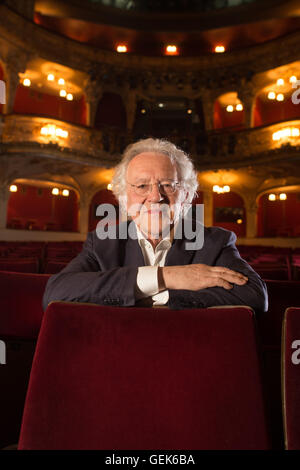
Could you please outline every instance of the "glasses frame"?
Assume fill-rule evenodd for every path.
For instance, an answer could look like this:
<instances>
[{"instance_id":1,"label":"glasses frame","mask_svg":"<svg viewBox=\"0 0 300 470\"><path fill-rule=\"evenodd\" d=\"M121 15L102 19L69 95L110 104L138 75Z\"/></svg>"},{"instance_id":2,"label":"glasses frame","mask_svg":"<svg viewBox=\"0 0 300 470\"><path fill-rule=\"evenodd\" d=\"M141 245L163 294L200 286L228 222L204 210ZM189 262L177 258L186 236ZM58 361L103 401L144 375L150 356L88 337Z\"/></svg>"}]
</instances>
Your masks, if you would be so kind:
<instances>
[{"instance_id":1,"label":"glasses frame","mask_svg":"<svg viewBox=\"0 0 300 470\"><path fill-rule=\"evenodd\" d=\"M130 185L130 186L134 188L135 194L139 196L148 196L152 192L154 184L158 186L159 193L162 195L168 196L174 194L176 191L178 186L180 186L180 182L174 181L171 182L167 182L161 183L162 182L154 183L142 183L139 185L135 185L129 182L126 183ZM145 194L139 194L137 191L139 187L139 186L143 185L143 184L150 187L149 191L145 192ZM172 192L168 193L163 190L162 187L163 184L169 184L174 185L174 189Z\"/></svg>"}]
</instances>

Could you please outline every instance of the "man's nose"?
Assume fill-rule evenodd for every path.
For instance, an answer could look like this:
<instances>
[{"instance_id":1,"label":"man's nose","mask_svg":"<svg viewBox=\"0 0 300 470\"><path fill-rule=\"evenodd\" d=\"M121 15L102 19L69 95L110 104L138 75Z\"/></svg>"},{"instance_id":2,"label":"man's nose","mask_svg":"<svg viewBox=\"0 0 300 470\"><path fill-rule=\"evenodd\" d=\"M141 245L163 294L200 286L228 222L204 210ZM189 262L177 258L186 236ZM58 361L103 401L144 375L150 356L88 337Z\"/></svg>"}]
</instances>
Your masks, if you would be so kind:
<instances>
[{"instance_id":1,"label":"man's nose","mask_svg":"<svg viewBox=\"0 0 300 470\"><path fill-rule=\"evenodd\" d=\"M153 185L152 183L151 191L148 195L148 200L150 200L152 202L159 202L163 200L164 198L164 197L160 191L160 187L158 183L154 183Z\"/></svg>"}]
</instances>

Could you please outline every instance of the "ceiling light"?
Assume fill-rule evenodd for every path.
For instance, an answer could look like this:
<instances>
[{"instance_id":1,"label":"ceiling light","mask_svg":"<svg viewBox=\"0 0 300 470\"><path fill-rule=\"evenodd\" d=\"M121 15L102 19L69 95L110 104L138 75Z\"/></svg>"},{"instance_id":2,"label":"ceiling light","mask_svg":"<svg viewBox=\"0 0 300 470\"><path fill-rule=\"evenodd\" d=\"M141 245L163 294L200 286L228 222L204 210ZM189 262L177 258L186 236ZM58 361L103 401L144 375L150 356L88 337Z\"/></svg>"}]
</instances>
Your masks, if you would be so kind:
<instances>
[{"instance_id":1,"label":"ceiling light","mask_svg":"<svg viewBox=\"0 0 300 470\"><path fill-rule=\"evenodd\" d=\"M61 89L59 93L61 97L66 97L67 95L67 94L66 90L62 89L62 91Z\"/></svg>"},{"instance_id":2,"label":"ceiling light","mask_svg":"<svg viewBox=\"0 0 300 470\"><path fill-rule=\"evenodd\" d=\"M163 108L164 106L164 104L162 103L158 103L158 107Z\"/></svg>"},{"instance_id":3,"label":"ceiling light","mask_svg":"<svg viewBox=\"0 0 300 470\"><path fill-rule=\"evenodd\" d=\"M167 45L165 48L165 54L168 55L176 55L178 54L178 50L176 45Z\"/></svg>"},{"instance_id":4,"label":"ceiling light","mask_svg":"<svg viewBox=\"0 0 300 470\"><path fill-rule=\"evenodd\" d=\"M30 79L26 78L23 80L23 85L28 87L32 84L31 83Z\"/></svg>"},{"instance_id":5,"label":"ceiling light","mask_svg":"<svg viewBox=\"0 0 300 470\"><path fill-rule=\"evenodd\" d=\"M238 111L242 111L243 109L243 105L240 103L236 105L236 110Z\"/></svg>"},{"instance_id":6,"label":"ceiling light","mask_svg":"<svg viewBox=\"0 0 300 470\"><path fill-rule=\"evenodd\" d=\"M286 200L287 198L287 197L286 193L283 193L279 194L279 199L282 200Z\"/></svg>"},{"instance_id":7,"label":"ceiling light","mask_svg":"<svg viewBox=\"0 0 300 470\"><path fill-rule=\"evenodd\" d=\"M275 92L271 91L268 93L268 99L272 100L275 99L276 95Z\"/></svg>"},{"instance_id":8,"label":"ceiling light","mask_svg":"<svg viewBox=\"0 0 300 470\"><path fill-rule=\"evenodd\" d=\"M54 77L55 78L53 74L48 74L47 79L49 81L54 81Z\"/></svg>"},{"instance_id":9,"label":"ceiling light","mask_svg":"<svg viewBox=\"0 0 300 470\"><path fill-rule=\"evenodd\" d=\"M234 109L232 105L228 105L226 108L226 111L229 112L233 112Z\"/></svg>"},{"instance_id":10,"label":"ceiling light","mask_svg":"<svg viewBox=\"0 0 300 470\"><path fill-rule=\"evenodd\" d=\"M268 199L271 201L275 201L276 199L276 195L272 193L270 195L269 193Z\"/></svg>"},{"instance_id":11,"label":"ceiling light","mask_svg":"<svg viewBox=\"0 0 300 470\"><path fill-rule=\"evenodd\" d=\"M126 53L127 51L128 50L126 45L124 44L118 44L116 48L117 52L122 53Z\"/></svg>"},{"instance_id":12,"label":"ceiling light","mask_svg":"<svg viewBox=\"0 0 300 470\"><path fill-rule=\"evenodd\" d=\"M16 185L12 184L11 186L10 184L9 191L12 192L17 192L18 189Z\"/></svg>"},{"instance_id":13,"label":"ceiling light","mask_svg":"<svg viewBox=\"0 0 300 470\"><path fill-rule=\"evenodd\" d=\"M62 194L63 196L68 197L69 195L69 190L67 189L63 189Z\"/></svg>"},{"instance_id":14,"label":"ceiling light","mask_svg":"<svg viewBox=\"0 0 300 470\"><path fill-rule=\"evenodd\" d=\"M64 85L65 84L65 80L63 78L59 78L58 83L60 85Z\"/></svg>"},{"instance_id":15,"label":"ceiling light","mask_svg":"<svg viewBox=\"0 0 300 470\"><path fill-rule=\"evenodd\" d=\"M279 101L283 101L284 99L284 95L281 93L279 93L276 98L278 102Z\"/></svg>"},{"instance_id":16,"label":"ceiling light","mask_svg":"<svg viewBox=\"0 0 300 470\"><path fill-rule=\"evenodd\" d=\"M52 194L55 195L59 195L59 189L57 188L53 188L52 190Z\"/></svg>"},{"instance_id":17,"label":"ceiling light","mask_svg":"<svg viewBox=\"0 0 300 470\"><path fill-rule=\"evenodd\" d=\"M72 101L73 99L73 95L70 93L68 93L66 97L67 100Z\"/></svg>"},{"instance_id":18,"label":"ceiling light","mask_svg":"<svg viewBox=\"0 0 300 470\"><path fill-rule=\"evenodd\" d=\"M112 188L112 184L110 183L108 184L107 185L107 190L110 190L111 192Z\"/></svg>"},{"instance_id":19,"label":"ceiling light","mask_svg":"<svg viewBox=\"0 0 300 470\"><path fill-rule=\"evenodd\" d=\"M221 53L225 52L225 47L223 45L219 45L217 46L216 46L214 50L215 50L216 53Z\"/></svg>"},{"instance_id":20,"label":"ceiling light","mask_svg":"<svg viewBox=\"0 0 300 470\"><path fill-rule=\"evenodd\" d=\"M277 85L279 86L284 85L284 80L281 78L277 80Z\"/></svg>"},{"instance_id":21,"label":"ceiling light","mask_svg":"<svg viewBox=\"0 0 300 470\"><path fill-rule=\"evenodd\" d=\"M297 77L293 75L293 76L290 77L289 82L292 83L296 83L297 81Z\"/></svg>"}]
</instances>

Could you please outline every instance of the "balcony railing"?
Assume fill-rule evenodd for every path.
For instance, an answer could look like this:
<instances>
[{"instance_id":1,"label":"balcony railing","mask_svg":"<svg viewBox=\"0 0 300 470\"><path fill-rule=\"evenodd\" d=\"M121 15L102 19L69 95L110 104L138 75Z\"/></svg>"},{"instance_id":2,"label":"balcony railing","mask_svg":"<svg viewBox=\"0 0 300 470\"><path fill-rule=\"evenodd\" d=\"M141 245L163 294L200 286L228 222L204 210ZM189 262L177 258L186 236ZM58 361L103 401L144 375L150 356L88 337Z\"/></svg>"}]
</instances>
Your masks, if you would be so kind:
<instances>
[{"instance_id":1,"label":"balcony railing","mask_svg":"<svg viewBox=\"0 0 300 470\"><path fill-rule=\"evenodd\" d=\"M24 143L24 151L28 152L28 147L38 147L40 153L59 150L60 159L69 153L78 154L87 161L91 158L99 161L110 161L112 166L119 160L120 155L128 144L150 135L123 131L113 128L96 129L75 125L59 120L39 116L19 115L7 115L0 126L0 138L2 142L2 153L17 144L19 153ZM196 129L188 134L180 134L165 136L190 154L193 158L198 168L213 167L225 167L236 164L244 166L249 164L262 162L267 156L281 157L285 154L296 155L300 148L300 119L298 119L264 126L236 131L228 130L204 132ZM2 139L1 136L1 126L2 124ZM273 135L278 139L275 141Z\"/></svg>"}]
</instances>

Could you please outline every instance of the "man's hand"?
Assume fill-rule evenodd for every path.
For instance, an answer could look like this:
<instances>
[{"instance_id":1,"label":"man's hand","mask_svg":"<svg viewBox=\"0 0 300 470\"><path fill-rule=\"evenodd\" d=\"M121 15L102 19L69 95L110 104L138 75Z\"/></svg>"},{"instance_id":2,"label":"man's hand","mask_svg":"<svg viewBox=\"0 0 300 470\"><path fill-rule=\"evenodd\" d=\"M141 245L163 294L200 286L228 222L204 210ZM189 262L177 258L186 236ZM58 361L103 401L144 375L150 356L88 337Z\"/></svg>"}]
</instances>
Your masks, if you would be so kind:
<instances>
[{"instance_id":1,"label":"man's hand","mask_svg":"<svg viewBox=\"0 0 300 470\"><path fill-rule=\"evenodd\" d=\"M159 268L158 271L159 287L160 291L167 289L172 289L179 290L179 289L196 291L210 287L214 287L218 286L228 290L232 289L233 284L242 285L246 284L248 278L242 274L234 271L225 267L214 266L214 267L203 264L190 264L192 265L174 266L167 266Z\"/></svg>"}]
</instances>

